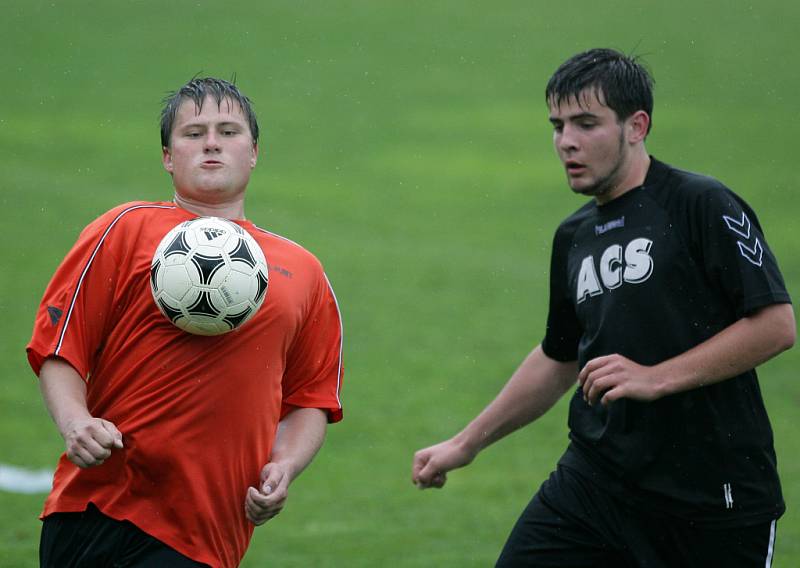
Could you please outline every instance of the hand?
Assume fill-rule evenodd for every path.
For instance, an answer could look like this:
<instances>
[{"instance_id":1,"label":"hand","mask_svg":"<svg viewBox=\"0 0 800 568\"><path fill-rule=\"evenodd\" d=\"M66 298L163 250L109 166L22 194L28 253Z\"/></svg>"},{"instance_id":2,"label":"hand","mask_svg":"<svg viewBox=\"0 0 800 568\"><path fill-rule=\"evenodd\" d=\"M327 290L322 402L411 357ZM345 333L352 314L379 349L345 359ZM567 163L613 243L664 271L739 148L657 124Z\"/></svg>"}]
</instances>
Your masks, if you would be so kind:
<instances>
[{"instance_id":1,"label":"hand","mask_svg":"<svg viewBox=\"0 0 800 568\"><path fill-rule=\"evenodd\" d=\"M66 445L66 455L69 460L80 468L87 468L100 465L111 455L112 448L123 449L122 435L113 423L103 419L91 417L77 419L68 423L63 434Z\"/></svg>"},{"instance_id":2,"label":"hand","mask_svg":"<svg viewBox=\"0 0 800 568\"><path fill-rule=\"evenodd\" d=\"M288 487L291 479L286 467L278 463L269 463L261 470L261 484L259 489L252 486L248 488L245 504L246 517L255 525L261 525L281 512L285 504L288 494Z\"/></svg>"},{"instance_id":3,"label":"hand","mask_svg":"<svg viewBox=\"0 0 800 568\"><path fill-rule=\"evenodd\" d=\"M475 454L468 451L454 439L451 439L416 452L413 459L412 476L412 481L419 489L436 488L442 488L447 481L446 473L451 470L459 468L469 464L474 459Z\"/></svg>"},{"instance_id":4,"label":"hand","mask_svg":"<svg viewBox=\"0 0 800 568\"><path fill-rule=\"evenodd\" d=\"M627 398L643 401L651 401L660 397L658 379L652 371L653 367L640 365L618 354L613 354L606 356L598 357L589 361L580 372L578 376L578 381L583 390L584 400L591 406L599 400L605 406L620 398Z\"/></svg>"}]
</instances>

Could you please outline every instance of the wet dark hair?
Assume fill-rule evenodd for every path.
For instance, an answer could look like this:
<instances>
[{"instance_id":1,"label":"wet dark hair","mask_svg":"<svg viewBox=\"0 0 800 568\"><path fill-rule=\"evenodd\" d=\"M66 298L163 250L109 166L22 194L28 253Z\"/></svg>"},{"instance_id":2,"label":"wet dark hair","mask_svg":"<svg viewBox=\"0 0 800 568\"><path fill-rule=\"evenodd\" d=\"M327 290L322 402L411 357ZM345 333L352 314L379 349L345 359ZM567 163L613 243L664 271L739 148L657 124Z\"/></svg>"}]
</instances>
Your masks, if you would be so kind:
<instances>
[{"instance_id":1,"label":"wet dark hair","mask_svg":"<svg viewBox=\"0 0 800 568\"><path fill-rule=\"evenodd\" d=\"M168 147L176 115L181 103L188 99L194 102L199 112L207 96L211 96L219 107L225 99L237 103L246 117L254 144L258 143L259 129L256 117L250 100L231 82L211 77L193 79L176 91L168 94L162 101L164 105L160 115L160 131L162 147Z\"/></svg>"},{"instance_id":2,"label":"wet dark hair","mask_svg":"<svg viewBox=\"0 0 800 568\"><path fill-rule=\"evenodd\" d=\"M645 68L638 57L629 56L612 49L598 48L580 53L567 60L557 69L548 82L545 92L546 103L558 106L563 102L574 99L581 103L579 98L584 91L591 90L602 101L617 114L618 120L624 120L639 110L646 112L651 118L648 134L652 125L654 79Z\"/></svg>"}]
</instances>

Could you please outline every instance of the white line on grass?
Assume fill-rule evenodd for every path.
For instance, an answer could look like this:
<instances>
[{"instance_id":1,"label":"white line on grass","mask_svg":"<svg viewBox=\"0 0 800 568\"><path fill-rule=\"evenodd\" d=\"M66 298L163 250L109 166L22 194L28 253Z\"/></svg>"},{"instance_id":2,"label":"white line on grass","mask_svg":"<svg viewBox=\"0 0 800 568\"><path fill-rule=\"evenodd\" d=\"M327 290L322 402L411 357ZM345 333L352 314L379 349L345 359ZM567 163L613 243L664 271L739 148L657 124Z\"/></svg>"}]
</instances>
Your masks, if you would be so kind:
<instances>
[{"instance_id":1,"label":"white line on grass","mask_svg":"<svg viewBox=\"0 0 800 568\"><path fill-rule=\"evenodd\" d=\"M47 493L52 489L53 471L45 469L33 470L18 467L6 464L0 463L0 490L15 493L31 494L40 493Z\"/></svg>"}]
</instances>

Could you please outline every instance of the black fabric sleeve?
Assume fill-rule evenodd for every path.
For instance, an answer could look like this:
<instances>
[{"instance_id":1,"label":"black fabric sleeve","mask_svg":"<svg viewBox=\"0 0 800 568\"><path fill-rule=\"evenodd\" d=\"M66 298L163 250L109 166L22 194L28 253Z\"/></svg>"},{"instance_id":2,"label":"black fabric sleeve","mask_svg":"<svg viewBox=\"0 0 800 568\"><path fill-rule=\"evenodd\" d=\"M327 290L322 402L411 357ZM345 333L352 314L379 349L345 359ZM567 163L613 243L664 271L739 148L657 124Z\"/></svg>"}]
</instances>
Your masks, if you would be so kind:
<instances>
[{"instance_id":1,"label":"black fabric sleeve","mask_svg":"<svg viewBox=\"0 0 800 568\"><path fill-rule=\"evenodd\" d=\"M542 342L542 349L547 356L558 361L573 361L577 359L579 342L582 332L570 294L567 276L567 257L573 233L562 225L557 231L553 241L550 271L550 295L549 308L545 338Z\"/></svg>"},{"instance_id":2,"label":"black fabric sleeve","mask_svg":"<svg viewBox=\"0 0 800 568\"><path fill-rule=\"evenodd\" d=\"M775 258L766 241L760 224L754 212L742 199L720 183L713 182L694 194L695 206L690 208L690 230L693 248L700 254L706 275L714 287L722 292L734 307L737 317L742 317L764 306L777 303L787 303L791 301Z\"/></svg>"}]
</instances>

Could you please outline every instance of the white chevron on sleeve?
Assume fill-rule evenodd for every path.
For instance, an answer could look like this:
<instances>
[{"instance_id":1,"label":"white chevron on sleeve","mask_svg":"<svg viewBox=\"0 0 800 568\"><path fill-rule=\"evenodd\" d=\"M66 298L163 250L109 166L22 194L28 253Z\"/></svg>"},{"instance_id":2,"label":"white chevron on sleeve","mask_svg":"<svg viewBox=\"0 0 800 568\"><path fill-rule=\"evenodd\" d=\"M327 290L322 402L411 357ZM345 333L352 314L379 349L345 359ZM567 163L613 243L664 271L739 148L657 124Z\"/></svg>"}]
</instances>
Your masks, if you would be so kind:
<instances>
[{"instance_id":1,"label":"white chevron on sleeve","mask_svg":"<svg viewBox=\"0 0 800 568\"><path fill-rule=\"evenodd\" d=\"M748 261L756 266L762 267L763 252L763 248L759 240L754 234L751 240L751 222L743 211L740 219L738 220L729 216L723 215L723 219L729 229L744 239L745 243L741 240L736 240L741 254Z\"/></svg>"},{"instance_id":2,"label":"white chevron on sleeve","mask_svg":"<svg viewBox=\"0 0 800 568\"><path fill-rule=\"evenodd\" d=\"M737 241L740 251L743 257L756 266L762 266L763 249L758 239L755 239L755 243L752 248L747 246L746 244L740 241Z\"/></svg>"},{"instance_id":3,"label":"white chevron on sleeve","mask_svg":"<svg viewBox=\"0 0 800 568\"><path fill-rule=\"evenodd\" d=\"M749 219L743 211L742 213L741 220L737 220L729 216L723 215L723 219L729 229L746 239L750 238L751 225Z\"/></svg>"}]
</instances>

